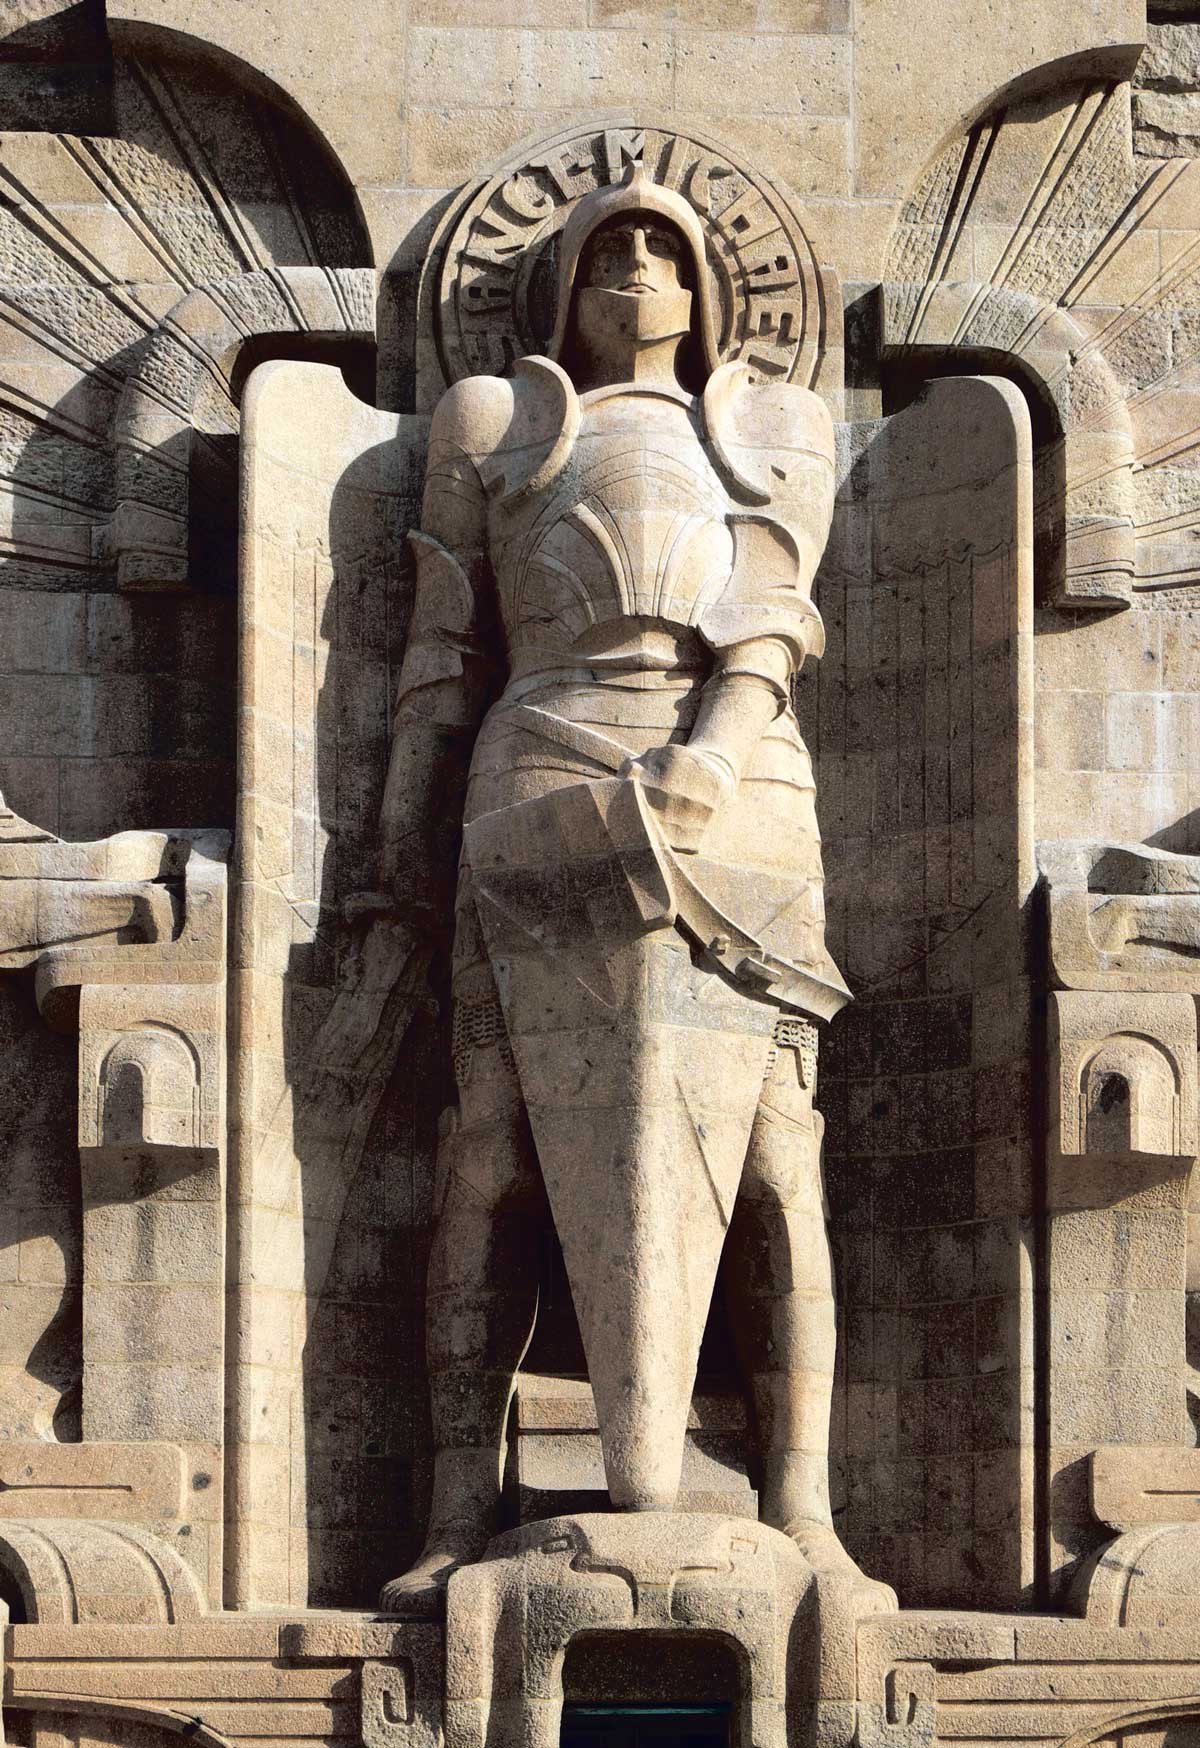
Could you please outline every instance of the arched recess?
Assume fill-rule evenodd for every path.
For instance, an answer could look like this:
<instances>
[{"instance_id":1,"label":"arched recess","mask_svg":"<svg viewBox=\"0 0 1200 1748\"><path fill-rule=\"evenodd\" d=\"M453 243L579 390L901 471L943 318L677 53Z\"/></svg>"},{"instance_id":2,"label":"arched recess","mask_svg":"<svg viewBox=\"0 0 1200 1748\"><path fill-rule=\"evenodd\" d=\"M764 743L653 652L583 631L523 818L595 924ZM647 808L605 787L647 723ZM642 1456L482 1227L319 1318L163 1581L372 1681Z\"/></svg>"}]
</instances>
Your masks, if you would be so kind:
<instances>
[{"instance_id":1,"label":"arched recess","mask_svg":"<svg viewBox=\"0 0 1200 1748\"><path fill-rule=\"evenodd\" d=\"M232 1748L231 1740L200 1716L194 1703L184 1712L163 1702L99 1697L89 1693L22 1691L17 1705L4 1705L5 1739L16 1748L53 1748L67 1741L79 1748L170 1748L181 1738L192 1748Z\"/></svg>"},{"instance_id":2,"label":"arched recess","mask_svg":"<svg viewBox=\"0 0 1200 1748\"><path fill-rule=\"evenodd\" d=\"M109 1049L102 1062L96 1091L98 1132L103 1145L121 1147L154 1146L201 1147L201 1067L195 1048L186 1037L165 1025L143 1024L122 1034Z\"/></svg>"},{"instance_id":3,"label":"arched recess","mask_svg":"<svg viewBox=\"0 0 1200 1748\"><path fill-rule=\"evenodd\" d=\"M1093 1722L1081 1727L1063 1742L1062 1748L1115 1748L1119 1745L1128 1748L1143 1738L1147 1745L1153 1742L1163 1748L1190 1748L1200 1734L1200 1697L1190 1696L1177 1699L1161 1700L1127 1708L1097 1723Z\"/></svg>"},{"instance_id":4,"label":"arched recess","mask_svg":"<svg viewBox=\"0 0 1200 1748\"><path fill-rule=\"evenodd\" d=\"M1088 1153L1176 1155L1183 1151L1180 1139L1183 1118L1179 1067L1158 1040L1130 1033L1118 1033L1107 1037L1081 1067L1078 1126Z\"/></svg>"},{"instance_id":5,"label":"arched recess","mask_svg":"<svg viewBox=\"0 0 1200 1748\"><path fill-rule=\"evenodd\" d=\"M912 290L889 281L884 290L885 333L905 335L885 348L896 368L884 375L887 411L907 399L914 381L973 370L1004 374L1019 384L1030 404L1035 438L1035 548L1043 591L1074 607L1108 607L1128 602L1135 569L1133 441L1128 413L1117 383L1102 356L1087 354L1085 332L1063 311L1021 294L991 291L975 283L925 286L905 325L903 312L896 307ZM1000 314L1017 338L1002 345L995 324Z\"/></svg>"},{"instance_id":6,"label":"arched recess","mask_svg":"<svg viewBox=\"0 0 1200 1748\"><path fill-rule=\"evenodd\" d=\"M1033 685L1032 442L1025 400L1010 381L968 375L938 379L896 416L866 426L816 583L828 640L822 661L799 676L797 713L816 766L826 878L827 943L855 997L822 1037L818 1086L843 1332L831 1431L835 1509L846 1545L870 1572L896 1586L903 1607L1019 1606L1030 1598L1033 1574L1030 1450L1034 1441L1025 1366L1032 1316L1020 1219L1034 1173L1028 1092L1028 904L1035 881L1028 726ZM985 1476L990 1508L976 1517L969 1502ZM994 1194L996 1160L1005 1161L1005 1197ZM929 1450L930 1461L909 1460L913 1447Z\"/></svg>"},{"instance_id":7,"label":"arched recess","mask_svg":"<svg viewBox=\"0 0 1200 1748\"><path fill-rule=\"evenodd\" d=\"M373 349L375 276L372 269L277 266L198 286L171 308L145 346L140 364L127 378L112 427L116 454L116 506L110 530L119 587L162 590L183 587L196 572L199 587L211 582L201 574L211 565L227 574L233 546L240 397L248 359L291 358L342 363L370 399L374 376L363 350Z\"/></svg>"},{"instance_id":8,"label":"arched recess","mask_svg":"<svg viewBox=\"0 0 1200 1748\"><path fill-rule=\"evenodd\" d=\"M273 356L343 361L369 396L373 376L374 280L371 249L356 192L329 146L294 103L247 64L171 30L111 24L111 126L96 134L26 131L3 134L0 153L0 590L11 590L21 632L0 651L0 677L14 680L16 710L0 756L0 787L22 815L68 837L88 838L181 816L225 826L233 817L237 453L241 389L248 364ZM114 714L90 721L67 696L83 676L103 681ZM61 679L46 677L45 653L74 637Z\"/></svg>"},{"instance_id":9,"label":"arched recess","mask_svg":"<svg viewBox=\"0 0 1200 1748\"><path fill-rule=\"evenodd\" d=\"M0 681L5 701L0 787L19 814L74 840L170 821L233 824L236 647L234 527L241 382L245 364L272 351L327 357L339 347L371 345L374 293L371 253L356 193L331 150L295 105L247 66L170 32L111 27L111 112L95 133L25 128L0 137ZM37 1020L32 988L5 979L0 1014L14 1074L31 1091L9 1101L0 1128L6 1176L2 1243L37 1241L54 1255L55 1277L33 1283L0 1337L0 1439L80 1439L82 1224L73 1042L57 1039ZM174 510L173 542L156 539L175 567L153 576L140 564L138 512ZM109 1528L94 1532L105 1547L87 1571L143 1560ZM119 593L118 580L176 584L173 595ZM207 536L198 549L186 534L199 521Z\"/></svg>"},{"instance_id":10,"label":"arched recess","mask_svg":"<svg viewBox=\"0 0 1200 1748\"><path fill-rule=\"evenodd\" d=\"M1200 333L1191 313L1200 309L1200 252L1188 213L1196 201L1195 163L1134 156L1127 63L1098 70L1052 64L996 97L976 119L949 139L915 184L895 223L882 272L883 368L961 368L964 354L983 352L992 371L1005 359L1013 376L1037 380L1060 426L1039 457L1040 574L1043 594L1074 609L1111 608L1164 589L1192 585L1200 574L1189 545L1200 522L1200 471L1191 467L1198 444L1188 390L1200 362ZM1046 532L1055 517L1066 539L1050 540Z\"/></svg>"},{"instance_id":11,"label":"arched recess","mask_svg":"<svg viewBox=\"0 0 1200 1748\"><path fill-rule=\"evenodd\" d=\"M10 465L0 469L13 497L11 555L24 569L115 571L122 586L178 586L187 581L189 475L207 520L233 495L238 414L233 385L238 349L258 336L345 336L369 344L374 329L371 254L356 194L327 145L290 100L247 66L169 30L113 25L111 135L21 133L5 137L0 183L0 433ZM276 344L276 356L326 355L295 338Z\"/></svg>"}]
</instances>

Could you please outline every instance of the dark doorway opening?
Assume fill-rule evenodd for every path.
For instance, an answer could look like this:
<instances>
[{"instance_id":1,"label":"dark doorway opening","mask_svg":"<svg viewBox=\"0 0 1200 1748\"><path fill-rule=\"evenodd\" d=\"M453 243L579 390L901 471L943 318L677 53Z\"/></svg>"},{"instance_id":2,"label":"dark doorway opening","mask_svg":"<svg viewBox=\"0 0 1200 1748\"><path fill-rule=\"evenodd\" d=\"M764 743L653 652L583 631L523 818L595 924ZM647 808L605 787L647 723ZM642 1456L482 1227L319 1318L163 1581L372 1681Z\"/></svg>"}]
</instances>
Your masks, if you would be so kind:
<instances>
[{"instance_id":1,"label":"dark doorway opening","mask_svg":"<svg viewBox=\"0 0 1200 1748\"><path fill-rule=\"evenodd\" d=\"M658 1633L646 1630L635 1633L580 1633L570 1642L563 1666L563 1715L561 1748L733 1748L749 1737L742 1714L743 1671L738 1664L738 1649L718 1633Z\"/></svg>"},{"instance_id":2,"label":"dark doorway opening","mask_svg":"<svg viewBox=\"0 0 1200 1748\"><path fill-rule=\"evenodd\" d=\"M727 1701L701 1704L567 1704L563 1707L560 1748L729 1748L731 1705Z\"/></svg>"},{"instance_id":3,"label":"dark doorway opening","mask_svg":"<svg viewBox=\"0 0 1200 1748\"><path fill-rule=\"evenodd\" d=\"M743 1667L742 1649L720 1634L700 1631L594 1631L577 1634L569 1644L564 1662L561 1748L736 1748L751 1739L741 1704L749 1689L749 1670Z\"/></svg>"}]
</instances>

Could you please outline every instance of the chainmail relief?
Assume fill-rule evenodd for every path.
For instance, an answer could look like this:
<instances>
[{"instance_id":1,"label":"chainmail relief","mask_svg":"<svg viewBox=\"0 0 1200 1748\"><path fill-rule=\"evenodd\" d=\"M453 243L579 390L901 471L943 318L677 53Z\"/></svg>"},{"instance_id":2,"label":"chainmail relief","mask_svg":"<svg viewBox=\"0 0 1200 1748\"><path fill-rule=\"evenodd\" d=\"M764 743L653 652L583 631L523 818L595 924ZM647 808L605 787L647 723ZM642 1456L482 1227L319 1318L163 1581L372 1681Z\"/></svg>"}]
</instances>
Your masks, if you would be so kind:
<instances>
[{"instance_id":1,"label":"chainmail relief","mask_svg":"<svg viewBox=\"0 0 1200 1748\"><path fill-rule=\"evenodd\" d=\"M469 1080L476 1050L499 1047L504 1065L510 1069L514 1064L503 1013L498 999L493 993L476 996L456 999L453 1004L452 1029L452 1057L455 1080L461 1087Z\"/></svg>"}]
</instances>

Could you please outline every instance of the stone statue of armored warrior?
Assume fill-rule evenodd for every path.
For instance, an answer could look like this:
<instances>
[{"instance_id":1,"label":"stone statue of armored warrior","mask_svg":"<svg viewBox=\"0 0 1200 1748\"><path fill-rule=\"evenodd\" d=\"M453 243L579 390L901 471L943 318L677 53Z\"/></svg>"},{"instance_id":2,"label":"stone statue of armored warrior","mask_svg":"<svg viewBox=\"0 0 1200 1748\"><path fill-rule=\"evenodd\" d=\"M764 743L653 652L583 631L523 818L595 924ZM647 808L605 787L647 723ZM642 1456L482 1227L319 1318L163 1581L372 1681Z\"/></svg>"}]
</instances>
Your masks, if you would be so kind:
<instances>
[{"instance_id":1,"label":"stone statue of armored warrior","mask_svg":"<svg viewBox=\"0 0 1200 1748\"><path fill-rule=\"evenodd\" d=\"M790 706L790 681L823 637L809 589L827 536L833 497L833 431L827 407L812 392L721 364L702 224L684 198L649 181L640 167L578 203L561 237L556 328L548 356L522 359L511 378L471 377L447 391L432 420L412 628L402 671L384 810L384 874L404 907L450 908L446 877L461 830L451 976L457 1105L440 1147L441 1204L429 1275L427 1341L436 1452L431 1527L418 1565L383 1591L385 1609L428 1606L456 1567L480 1557L495 1528L507 1407L535 1317L540 1228L550 1218L560 1236L595 1397L611 1502L622 1511L673 1509L698 1352L720 1262L756 1432L760 1517L794 1538L817 1571L836 1571L883 1607L891 1594L863 1579L832 1531L826 1466L836 1327L815 1111L816 1029L848 996L824 946L822 874L810 761Z\"/></svg>"}]
</instances>

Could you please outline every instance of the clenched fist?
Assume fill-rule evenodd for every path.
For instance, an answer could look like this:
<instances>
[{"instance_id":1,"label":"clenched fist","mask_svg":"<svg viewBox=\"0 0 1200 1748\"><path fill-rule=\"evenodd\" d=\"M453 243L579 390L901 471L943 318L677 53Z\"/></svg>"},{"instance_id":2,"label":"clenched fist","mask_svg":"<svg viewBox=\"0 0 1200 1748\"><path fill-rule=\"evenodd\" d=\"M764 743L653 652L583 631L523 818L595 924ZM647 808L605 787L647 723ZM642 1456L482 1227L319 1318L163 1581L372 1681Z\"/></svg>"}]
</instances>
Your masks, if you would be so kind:
<instances>
[{"instance_id":1,"label":"clenched fist","mask_svg":"<svg viewBox=\"0 0 1200 1748\"><path fill-rule=\"evenodd\" d=\"M720 757L693 749L685 744L668 744L626 761L620 774L638 779L670 845L684 853L697 850L707 827L718 808L731 797L736 787L736 776Z\"/></svg>"}]
</instances>

